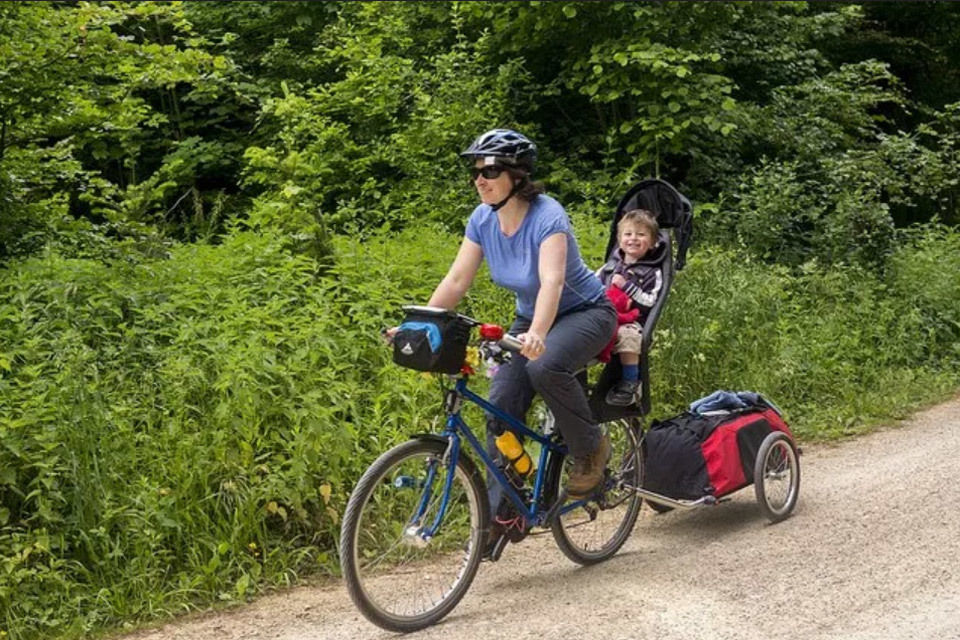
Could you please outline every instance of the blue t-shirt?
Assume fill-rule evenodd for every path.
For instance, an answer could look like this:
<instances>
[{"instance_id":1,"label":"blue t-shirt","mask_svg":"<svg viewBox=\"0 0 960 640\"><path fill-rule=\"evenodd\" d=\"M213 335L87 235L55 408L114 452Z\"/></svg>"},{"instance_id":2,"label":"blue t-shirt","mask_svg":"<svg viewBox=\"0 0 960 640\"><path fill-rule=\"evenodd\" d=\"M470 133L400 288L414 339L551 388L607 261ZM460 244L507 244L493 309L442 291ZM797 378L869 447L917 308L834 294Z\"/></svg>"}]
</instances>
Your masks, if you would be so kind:
<instances>
[{"instance_id":1,"label":"blue t-shirt","mask_svg":"<svg viewBox=\"0 0 960 640\"><path fill-rule=\"evenodd\" d=\"M563 291L559 303L558 314L562 314L577 306L600 299L605 292L598 278L584 264L566 212L555 199L541 194L533 200L518 230L509 238L501 232L497 215L488 204L480 204L470 216L465 233L466 237L480 246L487 261L494 282L516 293L516 314L528 319L533 319L536 299L540 288L539 272L539 257L541 242L558 232L565 234L567 241L566 267Z\"/></svg>"}]
</instances>

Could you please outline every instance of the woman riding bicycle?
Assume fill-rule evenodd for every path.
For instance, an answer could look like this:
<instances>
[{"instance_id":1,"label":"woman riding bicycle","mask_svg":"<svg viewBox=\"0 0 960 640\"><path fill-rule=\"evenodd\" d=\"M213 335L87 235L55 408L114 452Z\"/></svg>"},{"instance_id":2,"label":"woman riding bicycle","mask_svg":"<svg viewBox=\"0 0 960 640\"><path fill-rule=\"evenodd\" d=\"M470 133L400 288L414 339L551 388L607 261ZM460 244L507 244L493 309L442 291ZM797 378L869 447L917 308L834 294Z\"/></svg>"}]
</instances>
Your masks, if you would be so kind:
<instances>
[{"instance_id":1,"label":"woman riding bicycle","mask_svg":"<svg viewBox=\"0 0 960 640\"><path fill-rule=\"evenodd\" d=\"M497 129L481 134L461 155L472 160L471 171L481 202L470 216L459 252L448 272L429 299L429 306L454 309L471 285L485 257L494 282L516 293L516 317L509 331L523 342L522 352L498 370L491 385L490 402L523 422L536 392L540 394L554 416L574 463L565 488L571 497L586 497L599 485L610 451L610 443L595 423L584 391L574 375L605 347L617 329L617 316L598 279L584 264L565 209L531 179L536 158L536 144L513 130ZM504 429L492 416L488 416L487 445L492 455L497 450L492 439ZM495 515L500 498L499 485L491 483L491 510Z\"/></svg>"},{"instance_id":2,"label":"woman riding bicycle","mask_svg":"<svg viewBox=\"0 0 960 640\"><path fill-rule=\"evenodd\" d=\"M484 558L497 561L507 541L519 541L532 527L549 527L561 551L574 562L587 566L610 558L629 537L642 502L635 492L642 482L639 431L629 420L612 421L601 430L596 424L576 373L609 343L617 327L617 315L598 279L584 265L565 210L530 179L536 156L536 145L515 131L494 130L481 135L465 152L481 202L471 214L457 257L429 300L430 307L455 308L471 285L485 257L495 282L516 294L516 317L509 331L520 338L520 350L508 358L492 349L494 339L507 351L515 351L517 342L501 340L499 327L481 328L482 350L502 363L495 375L488 400L467 389L470 375L461 376L445 393L446 426L442 433L419 434L382 454L365 471L353 491L344 514L340 540L340 559L348 592L360 611L375 624L392 631L412 632L433 624L449 613L464 595ZM474 320L445 311L407 306L408 318L393 355L397 362L418 369L429 360L428 370L456 372ZM497 467L494 435L505 429L535 439L542 448L532 489L510 487L514 479ZM538 392L554 415L557 432L538 433L526 426L524 417ZM460 412L464 400L487 411L487 454ZM612 445L617 450L615 468L606 471ZM464 446L479 454L483 467L463 451ZM414 365L397 354L425 356ZM453 356L433 370L433 358L442 359ZM443 344L448 338L453 346L444 353Z\"/></svg>"}]
</instances>

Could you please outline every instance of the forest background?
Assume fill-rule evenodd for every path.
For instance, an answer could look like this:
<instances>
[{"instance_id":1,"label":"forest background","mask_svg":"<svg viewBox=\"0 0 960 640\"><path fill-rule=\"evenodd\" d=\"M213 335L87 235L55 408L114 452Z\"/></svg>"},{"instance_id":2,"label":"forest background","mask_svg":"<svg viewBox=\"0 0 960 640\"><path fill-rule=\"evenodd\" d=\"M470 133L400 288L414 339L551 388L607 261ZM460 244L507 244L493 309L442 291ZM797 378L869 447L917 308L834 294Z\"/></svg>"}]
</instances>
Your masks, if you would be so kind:
<instances>
[{"instance_id":1,"label":"forest background","mask_svg":"<svg viewBox=\"0 0 960 640\"><path fill-rule=\"evenodd\" d=\"M661 322L652 356L654 418L668 415L717 388L758 390L779 403L802 440L844 437L947 396L960 386L960 213L960 5L948 3L485 2L0 2L0 639L72 638L245 598L311 576L336 574L337 521L354 482L372 458L411 433L435 427L441 404L435 382L392 366L377 331L398 321L402 303L423 303L451 261L476 198L458 154L480 131L503 126L519 129L540 144L539 177L571 213L586 260L599 266L616 202L633 182L656 174L674 184L696 204L696 241ZM508 323L513 302L482 275L461 309L486 321Z\"/></svg>"}]
</instances>

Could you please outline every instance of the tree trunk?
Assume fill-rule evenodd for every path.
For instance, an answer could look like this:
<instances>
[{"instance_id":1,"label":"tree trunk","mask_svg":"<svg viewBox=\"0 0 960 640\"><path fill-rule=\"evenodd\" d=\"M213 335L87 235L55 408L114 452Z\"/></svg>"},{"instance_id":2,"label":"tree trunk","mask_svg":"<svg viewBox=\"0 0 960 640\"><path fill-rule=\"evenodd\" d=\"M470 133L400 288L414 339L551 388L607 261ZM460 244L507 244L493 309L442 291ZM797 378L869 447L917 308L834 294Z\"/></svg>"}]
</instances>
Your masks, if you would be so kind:
<instances>
[{"instance_id":1,"label":"tree trunk","mask_svg":"<svg viewBox=\"0 0 960 640\"><path fill-rule=\"evenodd\" d=\"M0 162L4 159L6 145L7 143L7 131L8 123L5 110L4 112L0 113Z\"/></svg>"}]
</instances>

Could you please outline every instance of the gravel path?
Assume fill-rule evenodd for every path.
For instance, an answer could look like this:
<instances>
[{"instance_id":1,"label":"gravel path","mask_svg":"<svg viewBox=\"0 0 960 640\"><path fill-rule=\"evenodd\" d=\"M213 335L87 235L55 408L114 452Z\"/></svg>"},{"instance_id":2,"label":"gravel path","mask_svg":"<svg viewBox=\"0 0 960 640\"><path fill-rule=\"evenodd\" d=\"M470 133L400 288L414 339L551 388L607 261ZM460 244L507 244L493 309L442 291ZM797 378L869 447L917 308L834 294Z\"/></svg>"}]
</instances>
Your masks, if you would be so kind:
<instances>
[{"instance_id":1,"label":"gravel path","mask_svg":"<svg viewBox=\"0 0 960 640\"><path fill-rule=\"evenodd\" d=\"M734 499L717 507L657 515L645 506L630 540L616 557L598 566L582 569L564 558L548 534L507 548L500 563L482 565L474 584L454 612L438 625L409 638L573 639L738 640L880 640L899 639L960 640L960 415L959 398L915 415L903 425L834 446L804 446L800 501L793 518L770 526L757 510L752 488L734 494ZM232 610L198 616L128 636L125 640L342 640L398 637L369 624L354 608L341 583L326 586L296 588Z\"/></svg>"}]
</instances>

